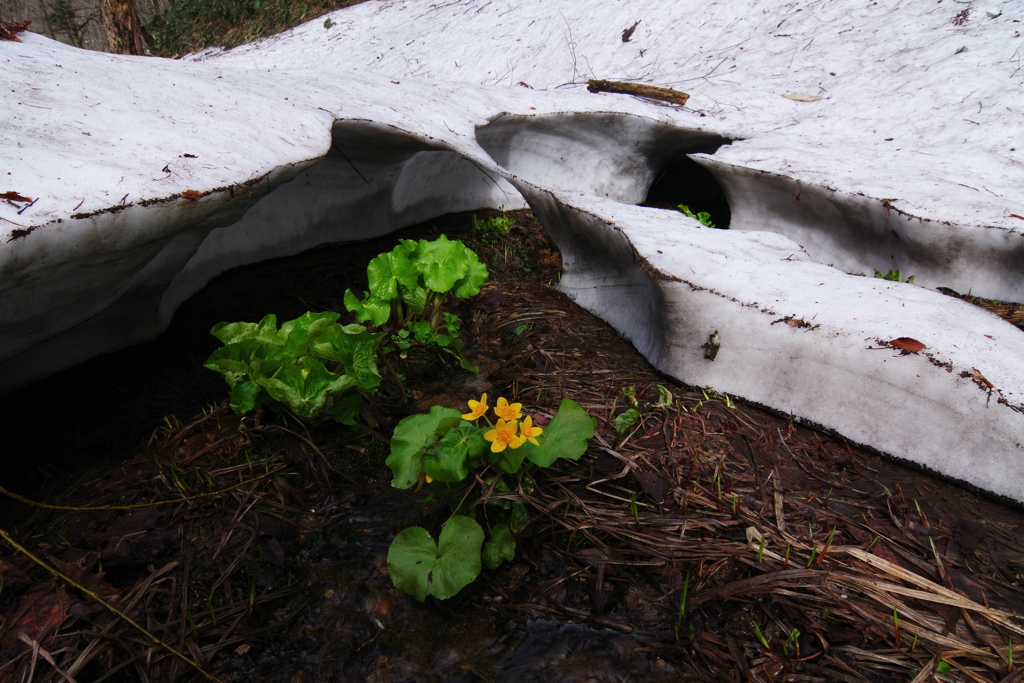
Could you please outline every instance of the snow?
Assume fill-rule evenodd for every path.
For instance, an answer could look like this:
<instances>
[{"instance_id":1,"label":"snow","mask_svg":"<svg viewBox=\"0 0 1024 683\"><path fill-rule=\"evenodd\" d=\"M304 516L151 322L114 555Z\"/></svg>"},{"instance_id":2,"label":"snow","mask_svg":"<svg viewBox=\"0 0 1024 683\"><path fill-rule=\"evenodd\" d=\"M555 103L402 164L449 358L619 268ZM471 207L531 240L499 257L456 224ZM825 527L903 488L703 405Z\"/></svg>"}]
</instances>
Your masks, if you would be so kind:
<instances>
[{"instance_id":1,"label":"snow","mask_svg":"<svg viewBox=\"0 0 1024 683\"><path fill-rule=\"evenodd\" d=\"M228 51L210 50L179 61L106 55L69 48L32 34L0 46L6 77L0 104L1 193L14 191L37 201L0 203L0 390L8 390L102 352L152 338L165 328L178 305L223 270L327 243L372 237L452 211L533 206L564 252L563 290L619 329L659 368L685 382L712 386L823 425L851 439L1024 503L1024 336L1007 322L927 288L944 286L998 299L1024 301L1024 46L1021 4L1009 1L974 7L952 2L821 0L790 3L621 0L607 3L381 0L347 8L270 39ZM729 231L706 229L677 213L635 207L663 168L687 154L712 172L728 195L732 219ZM585 90L586 78L636 80L691 93L686 108ZM854 275L899 268L920 287ZM881 343L909 336L928 346L919 354L903 354ZM712 361L703 348L716 329L722 346Z\"/></svg>"}]
</instances>

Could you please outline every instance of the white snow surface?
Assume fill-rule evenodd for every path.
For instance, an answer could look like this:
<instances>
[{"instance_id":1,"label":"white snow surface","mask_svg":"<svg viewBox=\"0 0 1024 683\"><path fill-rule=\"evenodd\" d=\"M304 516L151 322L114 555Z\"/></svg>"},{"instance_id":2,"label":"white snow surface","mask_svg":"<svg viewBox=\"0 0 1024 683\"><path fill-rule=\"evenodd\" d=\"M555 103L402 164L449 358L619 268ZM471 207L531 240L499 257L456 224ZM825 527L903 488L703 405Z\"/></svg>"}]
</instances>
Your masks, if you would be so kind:
<instances>
[{"instance_id":1,"label":"white snow surface","mask_svg":"<svg viewBox=\"0 0 1024 683\"><path fill-rule=\"evenodd\" d=\"M1024 335L1007 322L927 288L941 286L1024 302L1024 4L887 0L614 2L370 0L261 42L227 51L211 50L177 61L108 55L69 48L33 34L0 45L6 79L0 99L0 193L16 192L36 202L0 202L0 390L9 390L91 356L151 338L164 329L179 304L225 269L329 243L375 236L452 211L532 205L564 252L563 291L612 324L662 370L683 381L742 396L830 428L856 441L1024 503ZM688 153L713 173L729 197L732 230L710 230L674 212L636 207L662 169ZM587 78L637 81L690 92L686 108L585 90ZM898 268L923 287L849 275ZM922 341L926 351L904 355L882 344L901 336ZM703 346L717 329L722 347L712 361Z\"/></svg>"}]
</instances>

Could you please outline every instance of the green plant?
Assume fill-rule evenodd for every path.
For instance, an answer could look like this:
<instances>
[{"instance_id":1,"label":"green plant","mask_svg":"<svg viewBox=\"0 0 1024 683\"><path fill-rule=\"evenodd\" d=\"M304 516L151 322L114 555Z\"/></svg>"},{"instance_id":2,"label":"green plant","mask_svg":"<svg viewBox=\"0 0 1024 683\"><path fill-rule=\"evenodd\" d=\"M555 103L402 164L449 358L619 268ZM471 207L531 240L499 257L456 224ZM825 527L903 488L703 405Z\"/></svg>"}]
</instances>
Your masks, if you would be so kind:
<instances>
[{"instance_id":1,"label":"green plant","mask_svg":"<svg viewBox=\"0 0 1024 683\"><path fill-rule=\"evenodd\" d=\"M800 646L799 642L800 632L797 628L793 628L785 642L783 644L783 650L784 654L788 654L791 647L794 658L800 658Z\"/></svg>"},{"instance_id":2,"label":"green plant","mask_svg":"<svg viewBox=\"0 0 1024 683\"><path fill-rule=\"evenodd\" d=\"M472 225L475 232L485 233L488 232L501 236L507 235L508 233L515 224L515 220L506 214L480 220L474 215L472 218Z\"/></svg>"},{"instance_id":3,"label":"green plant","mask_svg":"<svg viewBox=\"0 0 1024 683\"><path fill-rule=\"evenodd\" d=\"M625 411L617 416L614 421L614 426L619 437L622 438L631 432L636 422L640 419L641 415L639 402L636 398L636 390L635 385L621 388L620 392L630 406Z\"/></svg>"},{"instance_id":4,"label":"green plant","mask_svg":"<svg viewBox=\"0 0 1024 683\"><path fill-rule=\"evenodd\" d=\"M684 204L678 205L678 209L687 216L697 220L706 227L715 228L715 224L711 220L710 212L701 212L694 214L688 206Z\"/></svg>"},{"instance_id":5,"label":"green plant","mask_svg":"<svg viewBox=\"0 0 1024 683\"><path fill-rule=\"evenodd\" d=\"M510 498L514 490L505 479L506 475L515 476L517 488L531 491L533 484L527 473L534 467L549 467L560 458L576 460L586 451L588 440L593 436L595 423L577 403L565 398L546 428L534 427L531 416L522 417L520 405L500 397L493 411L498 421L490 423L486 393L479 401L469 400L470 413L462 414L453 409L435 406L428 413L406 417L395 428L386 464L395 474L391 485L402 490L434 483L435 487L428 500L436 493L455 493L467 478L471 486L452 507L454 514L443 528L436 549L428 532L419 526L406 529L394 540L388 555L388 568L396 586L422 601L427 594L446 599L473 580L480 571L481 561L492 569L515 557L515 535L526 523L530 515L522 503ZM488 519L493 522L487 542L479 523L470 516L476 508L462 506L477 481L487 488ZM486 426L478 426L482 417Z\"/></svg>"},{"instance_id":6,"label":"green plant","mask_svg":"<svg viewBox=\"0 0 1024 683\"><path fill-rule=\"evenodd\" d=\"M434 241L403 240L390 252L382 253L369 262L367 269L369 290L361 300L350 290L346 290L344 300L346 308L355 314L358 320L382 327L396 335L399 349L406 350L410 337L423 344L435 344L456 357L464 368L475 373L478 369L465 358L458 333L460 324L456 316L441 311L450 294L463 299L477 294L489 275L486 266L480 262L475 253L458 240L448 240L444 234Z\"/></svg>"},{"instance_id":7,"label":"green plant","mask_svg":"<svg viewBox=\"0 0 1024 683\"><path fill-rule=\"evenodd\" d=\"M675 641L679 641L679 634L686 612L686 605L688 596L690 580L690 573L687 572L681 593L678 605L676 622L674 628Z\"/></svg>"},{"instance_id":8,"label":"green plant","mask_svg":"<svg viewBox=\"0 0 1024 683\"><path fill-rule=\"evenodd\" d=\"M895 270L889 270L886 274L882 274L879 270L875 269L874 272L874 277L880 279L898 282L905 282L910 284L914 284L914 276L909 276L906 280L902 280L901 271L897 269Z\"/></svg>"},{"instance_id":9,"label":"green plant","mask_svg":"<svg viewBox=\"0 0 1024 683\"><path fill-rule=\"evenodd\" d=\"M266 315L259 323L218 323L210 332L225 344L208 358L203 367L222 373L230 388L230 405L237 414L243 414L267 403L286 407L298 416L314 419L327 411L342 424L354 424L362 392L375 390L381 379L376 366L376 355L383 333L369 333L362 325L342 325L337 322L340 314L331 312L315 313L308 312L298 318L284 323L278 328L275 314Z\"/></svg>"},{"instance_id":10,"label":"green plant","mask_svg":"<svg viewBox=\"0 0 1024 683\"><path fill-rule=\"evenodd\" d=\"M750 623L753 631L757 639L762 646L767 652L771 652L771 648L767 640L763 634L759 626L753 619Z\"/></svg>"},{"instance_id":11,"label":"green plant","mask_svg":"<svg viewBox=\"0 0 1024 683\"><path fill-rule=\"evenodd\" d=\"M360 0L304 0L300 3L289 0L173 0L167 9L154 16L144 27L152 39L151 44L154 53L163 56L175 56L213 46L230 47L267 36L316 18L329 11L356 3Z\"/></svg>"}]
</instances>

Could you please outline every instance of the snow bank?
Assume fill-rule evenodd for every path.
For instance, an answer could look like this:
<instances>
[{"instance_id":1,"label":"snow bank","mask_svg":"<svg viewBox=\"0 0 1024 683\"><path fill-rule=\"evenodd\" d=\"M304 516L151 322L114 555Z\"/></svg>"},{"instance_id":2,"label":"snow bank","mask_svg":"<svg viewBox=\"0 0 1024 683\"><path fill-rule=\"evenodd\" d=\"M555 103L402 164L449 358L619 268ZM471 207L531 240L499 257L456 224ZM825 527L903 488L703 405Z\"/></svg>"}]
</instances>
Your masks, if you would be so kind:
<instances>
[{"instance_id":1,"label":"snow bank","mask_svg":"<svg viewBox=\"0 0 1024 683\"><path fill-rule=\"evenodd\" d=\"M1007 0L976 11L959 4L819 0L795 4L631 0L594 6L557 0L540 3L388 1L359 4L260 43L175 61L90 54L26 33L23 43L0 43L8 85L0 98L3 192L29 197L0 203L0 390L9 390L86 358L158 335L182 301L228 268L328 243L372 237L451 211L531 205L551 231L565 255L564 289L631 339L660 368L687 383L707 384L836 429L847 437L1024 503L1021 404L1024 348L1020 331L987 313L920 287L849 275L897 268L927 287L944 286L998 299L1024 301L1024 87L1021 6ZM731 230L706 230L680 214L636 207L660 173L687 154L711 172L729 197ZM588 77L637 81L691 92L687 108L584 90ZM910 336L928 348L904 355L883 343ZM708 358L709 339L717 332L717 354Z\"/></svg>"}]
</instances>

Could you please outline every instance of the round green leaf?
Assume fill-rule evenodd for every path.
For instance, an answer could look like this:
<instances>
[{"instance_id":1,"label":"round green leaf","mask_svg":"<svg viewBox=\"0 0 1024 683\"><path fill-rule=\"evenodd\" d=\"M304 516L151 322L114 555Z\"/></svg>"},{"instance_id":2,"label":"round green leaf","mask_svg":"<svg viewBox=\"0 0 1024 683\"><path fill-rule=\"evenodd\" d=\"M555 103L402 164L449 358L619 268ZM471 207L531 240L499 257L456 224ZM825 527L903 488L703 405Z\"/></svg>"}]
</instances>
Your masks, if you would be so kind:
<instances>
[{"instance_id":1,"label":"round green leaf","mask_svg":"<svg viewBox=\"0 0 1024 683\"><path fill-rule=\"evenodd\" d=\"M455 284L458 280L465 276L469 266L469 261L467 253L472 254L460 240L448 240L444 234L437 239L431 242L420 240L418 257L416 261L417 268L422 275L426 286L432 291L447 293Z\"/></svg>"},{"instance_id":2,"label":"round green leaf","mask_svg":"<svg viewBox=\"0 0 1024 683\"><path fill-rule=\"evenodd\" d=\"M467 249L467 271L464 277L457 281L454 286L454 293L456 297L465 298L478 294L482 285L487 279L489 275L488 271L485 265L479 261L475 253Z\"/></svg>"},{"instance_id":3,"label":"round green leaf","mask_svg":"<svg viewBox=\"0 0 1024 683\"><path fill-rule=\"evenodd\" d=\"M479 573L481 565L480 555L484 537L484 532L478 523L467 517L454 515L443 527L437 545L423 527L410 527L399 533L394 540L388 553L388 569L395 586L422 602L428 594L440 599L447 599L473 581Z\"/></svg>"},{"instance_id":4,"label":"round green leaf","mask_svg":"<svg viewBox=\"0 0 1024 683\"><path fill-rule=\"evenodd\" d=\"M592 418L575 402L570 399L563 399L556 414L545 428L539 440L540 446L534 448L528 452L527 457L534 463L543 467L547 467L560 457L576 460L586 451L588 440L593 437L596 420Z\"/></svg>"},{"instance_id":5,"label":"round green leaf","mask_svg":"<svg viewBox=\"0 0 1024 683\"><path fill-rule=\"evenodd\" d=\"M408 287L415 287L418 282L418 272L415 266L399 248L391 252L382 253L370 261L367 268L368 282L372 295L382 300L389 301L398 295L398 283Z\"/></svg>"},{"instance_id":6,"label":"round green leaf","mask_svg":"<svg viewBox=\"0 0 1024 683\"><path fill-rule=\"evenodd\" d=\"M437 443L438 439L461 420L460 411L439 406L433 406L428 414L411 416L403 419L395 428L391 442L391 452L385 463L394 473L392 486L402 489L408 489L416 483L423 468L423 455Z\"/></svg>"}]
</instances>

